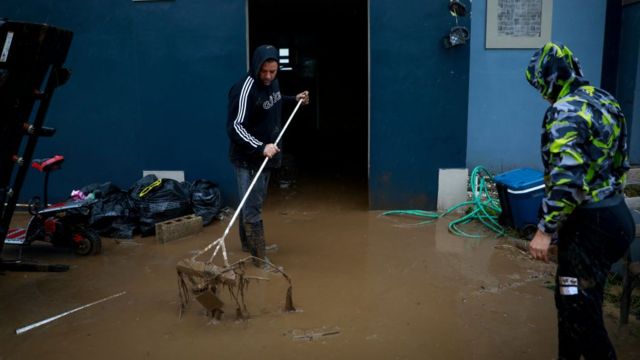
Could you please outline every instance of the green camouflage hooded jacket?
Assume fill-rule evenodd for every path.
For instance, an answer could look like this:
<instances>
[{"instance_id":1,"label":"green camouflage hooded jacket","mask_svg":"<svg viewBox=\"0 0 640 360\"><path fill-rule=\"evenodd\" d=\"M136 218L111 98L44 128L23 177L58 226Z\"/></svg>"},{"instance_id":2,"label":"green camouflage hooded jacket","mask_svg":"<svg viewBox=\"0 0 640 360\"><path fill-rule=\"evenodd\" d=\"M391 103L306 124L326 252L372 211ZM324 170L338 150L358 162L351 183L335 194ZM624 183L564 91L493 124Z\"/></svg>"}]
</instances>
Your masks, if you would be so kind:
<instances>
[{"instance_id":1,"label":"green camouflage hooded jacket","mask_svg":"<svg viewBox=\"0 0 640 360\"><path fill-rule=\"evenodd\" d=\"M542 202L543 216L537 227L547 233L554 233L565 218L580 204L598 202L613 194L622 192L627 172L629 170L626 121L619 104L608 92L590 85L582 76L580 64L569 49L561 44L548 43L535 52L526 71L526 79L546 98L554 103L546 110L542 126L541 147L542 159L545 171L545 195Z\"/></svg>"}]
</instances>

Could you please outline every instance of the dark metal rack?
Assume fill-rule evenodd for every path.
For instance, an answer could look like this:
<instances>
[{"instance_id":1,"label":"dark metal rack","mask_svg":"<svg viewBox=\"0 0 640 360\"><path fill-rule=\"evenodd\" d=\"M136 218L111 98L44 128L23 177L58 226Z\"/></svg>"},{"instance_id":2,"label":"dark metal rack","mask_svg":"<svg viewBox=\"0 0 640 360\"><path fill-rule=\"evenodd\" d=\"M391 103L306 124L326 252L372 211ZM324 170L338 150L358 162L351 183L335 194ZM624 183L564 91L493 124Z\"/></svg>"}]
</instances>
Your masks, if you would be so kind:
<instances>
[{"instance_id":1,"label":"dark metal rack","mask_svg":"<svg viewBox=\"0 0 640 360\"><path fill-rule=\"evenodd\" d=\"M0 20L0 249L0 270L29 271L65 271L69 267L65 265L55 265L33 264L21 261L7 261L2 258L2 251L19 195L32 159L37 142L40 137L49 137L55 135L55 129L44 127L45 118L55 89L64 84L70 78L70 71L63 67L73 36L73 32L44 24L40 24ZM27 137L23 152L20 154L22 139ZM35 106L38 110L32 115Z\"/></svg>"}]
</instances>

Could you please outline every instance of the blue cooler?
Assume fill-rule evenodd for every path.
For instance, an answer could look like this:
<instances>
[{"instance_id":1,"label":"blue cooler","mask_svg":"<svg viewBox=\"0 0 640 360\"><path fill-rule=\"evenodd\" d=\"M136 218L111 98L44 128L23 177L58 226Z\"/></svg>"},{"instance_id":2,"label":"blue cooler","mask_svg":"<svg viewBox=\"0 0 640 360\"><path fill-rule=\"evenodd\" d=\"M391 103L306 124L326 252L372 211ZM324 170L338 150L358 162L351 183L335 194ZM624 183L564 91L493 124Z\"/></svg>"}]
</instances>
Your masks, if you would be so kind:
<instances>
[{"instance_id":1,"label":"blue cooler","mask_svg":"<svg viewBox=\"0 0 640 360\"><path fill-rule=\"evenodd\" d=\"M537 229L537 224L539 220L539 211L544 193L544 176L542 172L537 170L526 168L520 168L496 175L493 180L496 184L497 189L502 210L499 220L500 224L513 228L526 237L531 238Z\"/></svg>"}]
</instances>

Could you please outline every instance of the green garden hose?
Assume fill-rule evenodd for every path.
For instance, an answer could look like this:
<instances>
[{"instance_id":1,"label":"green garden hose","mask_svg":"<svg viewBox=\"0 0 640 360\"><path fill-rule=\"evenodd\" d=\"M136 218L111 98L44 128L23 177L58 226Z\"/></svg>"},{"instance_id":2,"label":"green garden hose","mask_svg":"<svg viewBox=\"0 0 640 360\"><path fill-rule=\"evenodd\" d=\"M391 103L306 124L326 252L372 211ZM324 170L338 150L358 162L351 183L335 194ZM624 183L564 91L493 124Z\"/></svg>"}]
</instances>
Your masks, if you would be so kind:
<instances>
[{"instance_id":1,"label":"green garden hose","mask_svg":"<svg viewBox=\"0 0 640 360\"><path fill-rule=\"evenodd\" d=\"M501 212L501 208L498 200L491 196L487 183L493 181L493 177L490 172L480 165L473 169L470 179L471 195L471 200L459 203L451 207L441 214L434 212L419 210L395 210L384 212L383 215L407 215L430 218L434 220L428 220L418 223L423 224L431 223L437 219L445 216L457 209L464 206L470 207L467 214L449 223L448 227L450 232L456 235L460 236L476 238L482 237L485 235L473 234L469 234L461 230L460 226L467 224L475 220L479 221L499 236L505 235L505 230L498 222L498 218Z\"/></svg>"}]
</instances>

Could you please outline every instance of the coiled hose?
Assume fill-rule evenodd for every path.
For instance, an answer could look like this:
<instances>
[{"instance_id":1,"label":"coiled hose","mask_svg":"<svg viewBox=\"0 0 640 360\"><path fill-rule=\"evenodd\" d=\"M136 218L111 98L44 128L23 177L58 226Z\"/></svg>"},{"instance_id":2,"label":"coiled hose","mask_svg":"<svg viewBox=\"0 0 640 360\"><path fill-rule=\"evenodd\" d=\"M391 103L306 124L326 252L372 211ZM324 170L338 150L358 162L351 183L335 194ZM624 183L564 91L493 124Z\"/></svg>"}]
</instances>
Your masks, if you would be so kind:
<instances>
[{"instance_id":1,"label":"coiled hose","mask_svg":"<svg viewBox=\"0 0 640 360\"><path fill-rule=\"evenodd\" d=\"M470 177L471 196L471 200L459 203L451 207L441 214L434 212L419 210L393 210L382 213L384 215L407 215L427 218L432 219L420 222L419 224L427 224L447 215L452 212L461 207L468 206L470 210L463 216L449 223L448 228L450 232L456 235L466 237L479 238L485 236L480 234L469 234L462 230L461 227L475 220L479 221L485 226L497 234L495 236L501 236L505 234L505 230L498 222L498 218L502 210L500 206L499 200L492 196L489 190L489 185L493 180L493 176L488 170L481 166L475 166Z\"/></svg>"}]
</instances>

